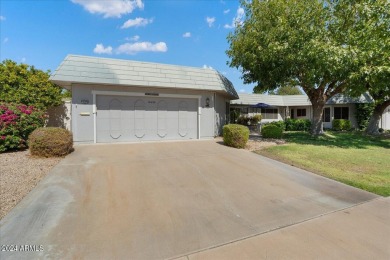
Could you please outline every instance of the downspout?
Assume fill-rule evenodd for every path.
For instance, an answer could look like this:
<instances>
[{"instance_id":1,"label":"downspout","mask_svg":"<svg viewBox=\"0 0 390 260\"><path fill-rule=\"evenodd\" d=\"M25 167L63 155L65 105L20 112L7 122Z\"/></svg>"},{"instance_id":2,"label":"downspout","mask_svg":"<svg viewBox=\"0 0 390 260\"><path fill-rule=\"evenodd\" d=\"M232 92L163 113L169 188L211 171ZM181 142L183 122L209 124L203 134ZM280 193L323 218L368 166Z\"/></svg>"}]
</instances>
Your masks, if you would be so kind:
<instances>
[{"instance_id":1,"label":"downspout","mask_svg":"<svg viewBox=\"0 0 390 260\"><path fill-rule=\"evenodd\" d=\"M217 114L216 109L216 94L214 91L214 99L213 97L214 101L213 99L214 105L213 103L214 107L214 137L218 135L215 135L219 132L218 131L216 124L216 118Z\"/></svg>"}]
</instances>

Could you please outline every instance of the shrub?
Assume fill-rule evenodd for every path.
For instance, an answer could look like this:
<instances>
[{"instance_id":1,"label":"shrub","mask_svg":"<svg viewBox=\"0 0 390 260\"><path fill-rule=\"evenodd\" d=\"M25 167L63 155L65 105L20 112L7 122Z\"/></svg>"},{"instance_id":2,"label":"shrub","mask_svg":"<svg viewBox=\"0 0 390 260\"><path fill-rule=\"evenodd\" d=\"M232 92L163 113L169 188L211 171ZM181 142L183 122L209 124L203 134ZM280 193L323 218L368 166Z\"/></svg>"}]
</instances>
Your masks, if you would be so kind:
<instances>
[{"instance_id":1,"label":"shrub","mask_svg":"<svg viewBox=\"0 0 390 260\"><path fill-rule=\"evenodd\" d=\"M250 125L256 125L261 121L262 117L260 114L256 114L258 115L250 116L244 116L242 115L238 117L237 122L239 124L247 126Z\"/></svg>"},{"instance_id":2,"label":"shrub","mask_svg":"<svg viewBox=\"0 0 390 260\"><path fill-rule=\"evenodd\" d=\"M45 157L59 157L64 156L68 154L73 151L73 137L71 133L67 130L62 128L52 127L47 127L45 128L39 128L33 131L29 137L28 142L31 154L36 156Z\"/></svg>"},{"instance_id":3,"label":"shrub","mask_svg":"<svg viewBox=\"0 0 390 260\"><path fill-rule=\"evenodd\" d=\"M333 129L333 130L337 131L341 131L345 130L348 131L352 129L351 121L350 120L342 119L334 119L332 123Z\"/></svg>"},{"instance_id":4,"label":"shrub","mask_svg":"<svg viewBox=\"0 0 390 260\"><path fill-rule=\"evenodd\" d=\"M284 121L280 120L281 121L276 121L268 123L267 125L272 124L270 125L274 125L282 129L282 131L285 131L286 126Z\"/></svg>"},{"instance_id":5,"label":"shrub","mask_svg":"<svg viewBox=\"0 0 390 260\"><path fill-rule=\"evenodd\" d=\"M247 116L240 115L237 119L237 124L243 125L247 126L248 125L249 117Z\"/></svg>"},{"instance_id":6,"label":"shrub","mask_svg":"<svg viewBox=\"0 0 390 260\"><path fill-rule=\"evenodd\" d=\"M249 138L249 131L248 127L242 125L234 124L228 124L223 127L223 140L225 145L237 148L244 148Z\"/></svg>"},{"instance_id":7,"label":"shrub","mask_svg":"<svg viewBox=\"0 0 390 260\"><path fill-rule=\"evenodd\" d=\"M261 130L261 134L263 138L281 138L283 133L283 129L280 127L274 124L266 124L268 125L264 125Z\"/></svg>"},{"instance_id":8,"label":"shrub","mask_svg":"<svg viewBox=\"0 0 390 260\"><path fill-rule=\"evenodd\" d=\"M43 127L45 120L45 114L43 111L39 110L32 106L28 106L21 104L12 104L0 103L0 152L4 152L8 150L14 150L26 148L27 144L26 143L28 137L32 131L39 127Z\"/></svg>"},{"instance_id":9,"label":"shrub","mask_svg":"<svg viewBox=\"0 0 390 260\"><path fill-rule=\"evenodd\" d=\"M359 129L364 130L368 125L369 121L374 109L375 105L374 103L357 103L356 106L356 115L357 125Z\"/></svg>"},{"instance_id":10,"label":"shrub","mask_svg":"<svg viewBox=\"0 0 390 260\"><path fill-rule=\"evenodd\" d=\"M288 131L309 131L311 127L311 121L308 119L286 119L285 122L285 130Z\"/></svg>"},{"instance_id":11,"label":"shrub","mask_svg":"<svg viewBox=\"0 0 390 260\"><path fill-rule=\"evenodd\" d=\"M252 119L253 124L259 124L257 123L261 122L262 118L262 115L261 114L257 114L253 116Z\"/></svg>"}]
</instances>

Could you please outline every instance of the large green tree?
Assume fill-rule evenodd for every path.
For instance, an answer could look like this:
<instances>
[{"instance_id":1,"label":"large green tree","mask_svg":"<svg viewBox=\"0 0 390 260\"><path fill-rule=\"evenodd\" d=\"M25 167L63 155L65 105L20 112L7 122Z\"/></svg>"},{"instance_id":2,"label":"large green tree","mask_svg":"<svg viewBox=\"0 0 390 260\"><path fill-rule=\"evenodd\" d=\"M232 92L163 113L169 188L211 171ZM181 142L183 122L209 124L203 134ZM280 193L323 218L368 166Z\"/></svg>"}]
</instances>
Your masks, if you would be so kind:
<instances>
[{"instance_id":1,"label":"large green tree","mask_svg":"<svg viewBox=\"0 0 390 260\"><path fill-rule=\"evenodd\" d=\"M269 94L278 95L302 95L302 93L299 87L290 85L286 85L282 86L273 91L270 91ZM255 89L254 91L256 91Z\"/></svg>"},{"instance_id":2,"label":"large green tree","mask_svg":"<svg viewBox=\"0 0 390 260\"><path fill-rule=\"evenodd\" d=\"M242 69L244 83L258 83L254 90L272 91L290 82L300 86L310 99L313 109L313 118L311 134L322 134L322 118L323 108L328 99L337 94L354 90L356 94L368 86L362 76L362 66L367 63L367 57L362 54L362 42L369 41L365 38L370 37L370 42L382 41L386 36L381 29L376 32L376 26L384 21L389 4L387 0L341 0L337 1L311 0L306 1L298 0L255 0L241 2L245 12L245 18L228 37L230 47L227 53L230 58L229 66ZM351 35L355 37L357 33L351 34L354 29L358 31L360 38L351 39ZM376 13L368 18L363 14L371 12ZM377 66L376 61L372 60L373 66ZM373 45L366 48L375 49Z\"/></svg>"},{"instance_id":3,"label":"large green tree","mask_svg":"<svg viewBox=\"0 0 390 260\"><path fill-rule=\"evenodd\" d=\"M379 121L384 111L390 104L390 1L383 2L379 1L379 4L371 5L367 8L368 3L363 3L357 6L349 5L343 8L343 13L353 12L358 8L359 19L348 22L353 26L348 26L348 45L359 47L359 63L358 70L352 74L351 81L358 87L350 89L351 95L359 95L363 92L368 92L374 100L374 108L366 130L370 134L379 134ZM368 22L371 26L365 26Z\"/></svg>"},{"instance_id":4,"label":"large green tree","mask_svg":"<svg viewBox=\"0 0 390 260\"><path fill-rule=\"evenodd\" d=\"M0 102L15 103L20 104L31 105L40 109L46 110L48 107L60 105L62 96L62 88L49 81L49 73L35 68L34 66L30 66L26 64L18 64L11 60L5 60L0 63Z\"/></svg>"}]
</instances>

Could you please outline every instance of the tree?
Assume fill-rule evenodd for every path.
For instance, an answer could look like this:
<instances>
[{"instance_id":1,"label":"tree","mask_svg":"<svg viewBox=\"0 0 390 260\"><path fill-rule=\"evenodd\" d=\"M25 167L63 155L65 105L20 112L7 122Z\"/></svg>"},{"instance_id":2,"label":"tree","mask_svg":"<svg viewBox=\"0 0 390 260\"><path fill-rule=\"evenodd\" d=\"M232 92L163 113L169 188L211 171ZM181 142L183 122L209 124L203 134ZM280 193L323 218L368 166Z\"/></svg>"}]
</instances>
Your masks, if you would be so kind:
<instances>
[{"instance_id":1,"label":"tree","mask_svg":"<svg viewBox=\"0 0 390 260\"><path fill-rule=\"evenodd\" d=\"M269 94L278 95L302 95L302 93L299 88L300 87L289 85L284 85L286 86L282 86L273 91L268 92Z\"/></svg>"},{"instance_id":2,"label":"tree","mask_svg":"<svg viewBox=\"0 0 390 260\"><path fill-rule=\"evenodd\" d=\"M359 19L351 28L349 32L349 45L359 45L359 70L351 76L352 81L366 83L355 85L361 87L350 90L352 95L360 95L361 92L368 92L374 100L374 105L372 113L366 129L366 133L371 134L379 134L379 121L384 111L390 104L390 2L387 1L378 5L372 5L371 8L366 8L366 4L358 6L359 10ZM365 27L365 23L371 23L371 26ZM351 12L351 10L344 9L344 12ZM367 29L360 30L362 27Z\"/></svg>"},{"instance_id":3,"label":"tree","mask_svg":"<svg viewBox=\"0 0 390 260\"><path fill-rule=\"evenodd\" d=\"M228 36L229 48L226 53L230 57L229 66L242 69L244 83L258 83L253 91L272 91L290 82L300 86L311 101L313 109L313 120L311 133L317 135L322 133L322 116L323 108L328 99L337 94L353 90L357 93L361 93L367 84L364 80L355 80L361 77L362 66L367 62L366 56L360 56L362 51L361 45L367 37L371 37L370 42L381 41L387 36L375 31L375 26L383 21L386 16L383 12L388 12L388 5L387 0L355 0L326 1L276 0L263 1L259 0L247 1L243 0L241 3L245 10L245 20L236 26L235 31ZM358 33L351 34L352 30L357 30L362 39L350 38ZM373 16L365 17L363 12L375 12Z\"/></svg>"},{"instance_id":4,"label":"tree","mask_svg":"<svg viewBox=\"0 0 390 260\"><path fill-rule=\"evenodd\" d=\"M11 60L4 60L0 65L0 101L8 103L24 104L29 106L33 106L40 109L45 110L49 107L60 105L62 96L62 88L49 81L49 72L44 72L26 64L18 64Z\"/></svg>"}]
</instances>

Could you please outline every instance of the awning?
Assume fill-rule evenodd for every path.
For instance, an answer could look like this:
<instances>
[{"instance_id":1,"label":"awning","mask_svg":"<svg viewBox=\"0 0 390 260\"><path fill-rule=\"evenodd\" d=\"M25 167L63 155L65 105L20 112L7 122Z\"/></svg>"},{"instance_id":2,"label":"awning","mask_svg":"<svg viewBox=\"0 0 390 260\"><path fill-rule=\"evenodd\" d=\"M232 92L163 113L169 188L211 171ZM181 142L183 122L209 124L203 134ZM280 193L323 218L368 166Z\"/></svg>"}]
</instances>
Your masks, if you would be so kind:
<instances>
[{"instance_id":1,"label":"awning","mask_svg":"<svg viewBox=\"0 0 390 260\"><path fill-rule=\"evenodd\" d=\"M265 103L259 103L250 107L257 108L268 108L273 107Z\"/></svg>"}]
</instances>

